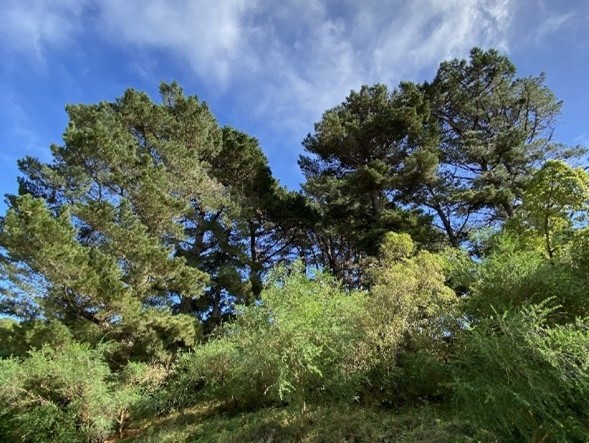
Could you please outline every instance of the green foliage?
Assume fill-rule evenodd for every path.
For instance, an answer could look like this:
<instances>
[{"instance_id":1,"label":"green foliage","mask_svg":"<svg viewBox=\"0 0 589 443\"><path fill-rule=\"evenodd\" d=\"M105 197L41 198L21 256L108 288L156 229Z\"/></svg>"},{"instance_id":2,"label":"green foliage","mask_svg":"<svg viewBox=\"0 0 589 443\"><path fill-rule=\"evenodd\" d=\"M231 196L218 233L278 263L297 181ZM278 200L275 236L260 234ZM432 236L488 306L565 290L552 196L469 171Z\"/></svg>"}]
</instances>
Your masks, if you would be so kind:
<instances>
[{"instance_id":1,"label":"green foliage","mask_svg":"<svg viewBox=\"0 0 589 443\"><path fill-rule=\"evenodd\" d=\"M494 245L492 252L477 263L472 263L471 271L473 276L467 290L468 296L465 305L466 313L474 319L491 315L495 309L500 312L527 305L541 303L548 298L553 298L563 309L553 317L553 321L564 322L573 320L578 316L588 316L589 306L586 299L587 274L579 268L581 261L577 262L580 253L581 236L577 235L579 247L569 247L569 253L561 255L550 260L543 251L534 247L527 249L521 239L509 233L496 236L493 241Z\"/></svg>"},{"instance_id":2,"label":"green foliage","mask_svg":"<svg viewBox=\"0 0 589 443\"><path fill-rule=\"evenodd\" d=\"M525 192L522 206L523 212L519 218L509 227L525 237L532 239L536 236L542 238L542 247L548 257L553 258L563 246L571 238L573 229L585 225L589 201L589 174L580 168L573 168L561 160L553 160L545 163L533 176Z\"/></svg>"},{"instance_id":3,"label":"green foliage","mask_svg":"<svg viewBox=\"0 0 589 443\"><path fill-rule=\"evenodd\" d=\"M0 363L0 429L9 441L103 441L135 420L187 420L188 411L237 412L260 409L250 416L205 417L189 430L153 435L157 441L339 440L396 441L492 441L494 433L503 441L582 441L588 433L589 344L589 231L587 225L589 174L562 161L583 151L564 147L550 139L560 105L541 77L518 78L512 62L494 50L473 49L468 60L443 61L432 83L402 83L391 92L385 85L365 86L325 114L305 140L300 165L307 180L301 192L289 192L275 181L257 140L231 127L221 128L204 102L185 94L176 83L160 85L160 103L133 89L111 102L67 106L69 120L61 146L52 146L53 159L48 163L28 157L20 161L19 195L7 196L8 210L0 220L0 316ZM449 400L453 392L461 409L475 414L472 423L456 422ZM374 406L419 407L385 416ZM561 308L546 309L548 297ZM428 405L439 405L440 419Z\"/></svg>"},{"instance_id":4,"label":"green foliage","mask_svg":"<svg viewBox=\"0 0 589 443\"><path fill-rule=\"evenodd\" d=\"M299 163L307 180L304 186L305 193L315 205L320 221L312 226L311 230L319 255L313 258L352 288L362 285L361 260L368 256L374 257L385 234L390 231L410 233L413 238L423 243L434 243L439 239L431 224L431 218L421 211L403 204L405 191L436 167L435 161L424 152L429 147L430 139L426 130L422 130L424 114L427 114L427 104L416 95L398 98L396 92L390 93L385 85L362 86L360 92L352 91L342 104L325 112L321 121L315 124L315 131L304 140L303 145L309 155L301 156Z\"/></svg>"},{"instance_id":5,"label":"green foliage","mask_svg":"<svg viewBox=\"0 0 589 443\"><path fill-rule=\"evenodd\" d=\"M116 393L119 397L119 406L116 418L117 425L120 435L130 419L136 421L145 417L153 417L155 412L160 412L155 409L157 405L156 399L162 398L159 394L162 390L166 380L170 375L170 365L139 363L141 362L129 362L124 368L113 374L113 379L116 383Z\"/></svg>"},{"instance_id":6,"label":"green foliage","mask_svg":"<svg viewBox=\"0 0 589 443\"><path fill-rule=\"evenodd\" d=\"M104 441L116 428L116 423L123 426L125 411L136 398L134 388L117 387L111 379L110 370L102 358L100 349L90 349L86 346L74 343L54 348L43 346L40 350L31 351L25 360L12 359L0 360L0 401L2 408L0 415L0 427L3 433L15 441L32 442L61 441L59 442Z\"/></svg>"},{"instance_id":7,"label":"green foliage","mask_svg":"<svg viewBox=\"0 0 589 443\"><path fill-rule=\"evenodd\" d=\"M571 265L580 272L587 274L589 273L589 228L583 228L585 229L580 229L574 232L568 251L571 261Z\"/></svg>"},{"instance_id":8,"label":"green foliage","mask_svg":"<svg viewBox=\"0 0 589 443\"><path fill-rule=\"evenodd\" d=\"M426 251L415 252L413 242L407 234L398 234L390 233L386 237L381 248L381 260L372 270L371 302L368 310L376 330L369 332L378 343L376 347L384 354L394 358L398 346L402 345L408 334L415 336L421 333L432 338L439 338L446 328L445 321L451 322L452 308L456 300L454 292L446 284L442 258Z\"/></svg>"},{"instance_id":9,"label":"green foliage","mask_svg":"<svg viewBox=\"0 0 589 443\"><path fill-rule=\"evenodd\" d=\"M57 321L52 321L46 322L37 320L22 322L6 319L0 319L0 358L15 357L25 357L30 350L42 348L45 344L53 348L67 346L73 342L73 337L70 329L63 324Z\"/></svg>"},{"instance_id":10,"label":"green foliage","mask_svg":"<svg viewBox=\"0 0 589 443\"><path fill-rule=\"evenodd\" d=\"M185 238L184 218L197 201L205 209L225 202L222 186L208 174L210 156L220 152L221 133L208 109L192 97L185 97L178 85L163 85L161 89L163 104L155 105L146 95L131 90L114 103L71 106L67 108L70 122L64 136L64 146L53 146L54 161L47 165L29 157L18 163L24 175L20 181L20 196L9 196L9 208L0 230L1 272L10 278L0 295L3 312L28 320L26 313L65 324L77 339L91 344L114 339L121 344L117 357L117 364L124 364L130 359L169 359L177 348L194 345L199 329L194 318L186 316L172 319L173 299L192 299L202 294L209 279L206 271L190 265L185 258L177 256L173 246Z\"/></svg>"},{"instance_id":11,"label":"green foliage","mask_svg":"<svg viewBox=\"0 0 589 443\"><path fill-rule=\"evenodd\" d=\"M447 248L440 253L443 259L446 276L446 284L453 289L458 296L463 296L468 294L473 283L476 277L476 264L471 255L465 249Z\"/></svg>"},{"instance_id":12,"label":"green foliage","mask_svg":"<svg viewBox=\"0 0 589 443\"><path fill-rule=\"evenodd\" d=\"M448 218L460 228L462 223L467 223L470 215L479 214L479 219L502 220L515 216L517 205L526 189L529 176L538 165L555 155L565 157L581 154L582 149L569 149L552 141L553 126L560 111L561 104L545 84L544 75L516 78L516 68L507 57L494 50L474 48L468 60L455 59L441 63L433 82L422 87L431 104L432 114L440 135L439 154L442 167L426 201L443 218L439 210L445 211Z\"/></svg>"},{"instance_id":13,"label":"green foliage","mask_svg":"<svg viewBox=\"0 0 589 443\"><path fill-rule=\"evenodd\" d=\"M184 386L184 380L192 380L190 386L199 381L204 388L203 397L227 401L234 401L243 407L294 401L300 404L320 398L340 398L351 401L357 377L353 358L362 333L360 325L366 297L364 293L344 293L329 276L318 274L311 281L298 267L290 271L283 269L276 271L257 304L239 309L235 321L224 326L217 337L184 357L179 370L183 375L177 386ZM172 397L179 398L179 393L172 392ZM188 392L197 399L196 392Z\"/></svg>"},{"instance_id":14,"label":"green foliage","mask_svg":"<svg viewBox=\"0 0 589 443\"><path fill-rule=\"evenodd\" d=\"M143 310L135 315L129 315L124 323L119 326L115 333L100 336L100 340L110 340L119 338L120 341L110 343L111 353L109 357L109 364L117 366L124 366L129 360L162 364L170 364L178 352L195 346L202 337L202 332L197 322L193 317L186 314L172 314L166 310L154 308L149 308ZM86 341L95 342L99 337L86 337Z\"/></svg>"},{"instance_id":15,"label":"green foliage","mask_svg":"<svg viewBox=\"0 0 589 443\"><path fill-rule=\"evenodd\" d=\"M161 103L155 103L145 94L129 89L118 100L90 105L68 105L69 123L60 146L52 146L53 160L47 164L29 156L18 163L22 173L18 196L8 196L9 209L0 224L0 312L27 321L41 318L64 323L77 340L91 344L111 340L120 344L110 363L120 366L131 360L170 362L177 350L193 347L203 331L207 333L233 312L233 303L251 303L260 293L262 277L272 264L290 253L295 236L291 222L279 223L291 196L274 180L257 140L231 128L221 128L206 105L193 96L185 96L178 84L161 84Z\"/></svg>"},{"instance_id":16,"label":"green foliage","mask_svg":"<svg viewBox=\"0 0 589 443\"><path fill-rule=\"evenodd\" d=\"M481 262L473 265L475 269L475 278L470 289L467 311L476 315L489 315L492 311L493 307L501 312L510 308L541 301L547 296L545 292L547 282L541 272L544 267L545 261L543 255L536 251L526 251L512 248L512 242L509 237L505 237L492 253Z\"/></svg>"},{"instance_id":17,"label":"green foliage","mask_svg":"<svg viewBox=\"0 0 589 443\"><path fill-rule=\"evenodd\" d=\"M446 352L443 338L456 328L455 319L456 294L445 284L446 280L443 257L424 251L416 252L411 238L406 234L388 233L382 245L380 260L371 270L372 282L370 293L370 303L367 310L366 340L358 352L374 355L364 358L373 366L371 382L383 390L389 402L418 397L416 387L425 383L417 371L409 375L413 380L398 376L411 370L406 367L398 368L400 356L404 364L413 365L409 352L419 354L419 360L429 360L430 367L437 361L443 359ZM443 372L438 379L439 383L445 378ZM423 377L430 378L431 374L422 373ZM433 380L430 385L438 383Z\"/></svg>"},{"instance_id":18,"label":"green foliage","mask_svg":"<svg viewBox=\"0 0 589 443\"><path fill-rule=\"evenodd\" d=\"M584 441L589 432L588 422L589 366L589 320L579 320L575 323L549 327L548 319L553 311L544 304L519 309L512 312L498 313L486 319L462 336L463 348L458 360L455 390L457 403L461 411L485 427L494 431L506 441L554 441L563 442Z\"/></svg>"},{"instance_id":19,"label":"green foliage","mask_svg":"<svg viewBox=\"0 0 589 443\"><path fill-rule=\"evenodd\" d=\"M585 151L581 148L570 149L551 140L554 123L562 106L546 86L544 76L517 78L515 67L507 57L493 50L474 48L468 60L455 59L441 63L433 82L420 84L403 82L391 93L385 85L365 86L351 93L342 104L327 111L303 143L309 156L301 156L300 164L307 180L304 186L306 194L321 206L321 215L334 238L352 233L352 250L376 255L377 245L387 231L408 232L414 239L426 244L435 243L435 234L426 228L433 223L422 215L431 214L451 245L458 248L475 226L513 218L528 186L529 177L540 164L556 156L564 158L579 156ZM353 265L337 257L344 269ZM329 260L324 259L322 264L333 268ZM336 230L341 224L349 230Z\"/></svg>"}]
</instances>

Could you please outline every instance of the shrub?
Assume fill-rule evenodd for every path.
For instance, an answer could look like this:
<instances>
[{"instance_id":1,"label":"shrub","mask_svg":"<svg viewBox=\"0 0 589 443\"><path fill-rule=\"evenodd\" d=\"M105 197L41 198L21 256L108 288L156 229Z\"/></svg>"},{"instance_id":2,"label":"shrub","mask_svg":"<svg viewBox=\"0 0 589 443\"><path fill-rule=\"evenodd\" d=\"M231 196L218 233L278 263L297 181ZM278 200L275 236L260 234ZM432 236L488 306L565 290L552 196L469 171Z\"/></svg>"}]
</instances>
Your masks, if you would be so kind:
<instances>
[{"instance_id":1,"label":"shrub","mask_svg":"<svg viewBox=\"0 0 589 443\"><path fill-rule=\"evenodd\" d=\"M325 397L351 400L359 377L353 356L362 335L361 325L366 298L363 292L346 293L328 276L319 273L311 279L297 266L292 271L282 268L275 272L268 287L263 291L259 303L238 309L235 321L224 326L215 338L184 357L178 366L176 379L170 392L171 397L185 405L198 399L196 391L201 388L203 397L237 403L242 407L254 407L264 404L295 401L300 403Z\"/></svg>"},{"instance_id":2,"label":"shrub","mask_svg":"<svg viewBox=\"0 0 589 443\"><path fill-rule=\"evenodd\" d=\"M589 318L565 325L548 326L548 319L554 309L548 309L545 304L531 306L487 318L463 336L463 348L456 367L456 400L460 409L474 420L503 437L503 441L544 441L567 442L584 441L589 433Z\"/></svg>"},{"instance_id":3,"label":"shrub","mask_svg":"<svg viewBox=\"0 0 589 443\"><path fill-rule=\"evenodd\" d=\"M566 248L566 253L549 259L537 251L520 250L518 243L508 236L502 236L497 244L495 250L475 266L475 279L471 286L470 296L467 305L467 311L473 319L487 317L492 314L494 309L500 312L517 309L523 306L542 303L549 298L554 298L555 302L563 308L550 318L554 321L565 322L573 320L578 316L589 316L589 305L586 301L587 272L583 267L582 248L582 237L579 237L580 246L573 244Z\"/></svg>"},{"instance_id":4,"label":"shrub","mask_svg":"<svg viewBox=\"0 0 589 443\"><path fill-rule=\"evenodd\" d=\"M43 346L40 350L31 351L26 359L20 360L13 358L0 360L0 430L15 441L32 442L78 442L82 441L95 442L103 441L113 430L117 422L122 426L129 404L136 400L137 392L130 389L118 389L114 383L109 369L102 357L102 349L90 349L86 346L74 342L58 347Z\"/></svg>"},{"instance_id":5,"label":"shrub","mask_svg":"<svg viewBox=\"0 0 589 443\"><path fill-rule=\"evenodd\" d=\"M7 319L2 319L0 322L0 358L13 357L26 357L29 351L40 348L45 344L55 347L62 346L69 344L73 341L72 333L64 324L58 321L50 321L32 320L19 322L19 321Z\"/></svg>"},{"instance_id":6,"label":"shrub","mask_svg":"<svg viewBox=\"0 0 589 443\"><path fill-rule=\"evenodd\" d=\"M407 234L388 233L382 245L380 259L371 269L372 284L364 329L366 335L362 345L362 351L365 355L364 360L370 367L371 384L378 389L385 402L411 401L419 397L440 396L440 383L448 382L442 364L447 346L445 339L455 327L454 311L457 299L454 291L446 285L445 263L441 256L424 251L416 251L413 243ZM437 371L415 370L417 365L436 366Z\"/></svg>"}]
</instances>

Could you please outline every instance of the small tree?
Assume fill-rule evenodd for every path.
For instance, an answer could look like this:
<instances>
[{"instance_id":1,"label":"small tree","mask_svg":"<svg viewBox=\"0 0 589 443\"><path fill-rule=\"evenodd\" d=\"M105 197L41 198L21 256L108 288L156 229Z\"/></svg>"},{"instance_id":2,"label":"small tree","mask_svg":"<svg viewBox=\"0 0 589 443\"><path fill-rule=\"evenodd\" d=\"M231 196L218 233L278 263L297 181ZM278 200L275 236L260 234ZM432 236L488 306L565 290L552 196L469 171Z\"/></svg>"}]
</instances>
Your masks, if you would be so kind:
<instances>
[{"instance_id":1,"label":"small tree","mask_svg":"<svg viewBox=\"0 0 589 443\"><path fill-rule=\"evenodd\" d=\"M411 238L406 234L389 233L385 237L381 249L379 261L371 267L372 284L365 328L366 337L362 349L368 355L363 359L373 367L373 384L385 389L389 402L393 398L398 401L404 396L412 396L418 392L423 392L427 395L432 395L439 388L434 381L426 387L422 375L427 376L421 367L403 368L403 364L414 365L408 356L425 359L430 367L442 358L446 344L443 338L450 335L455 326L455 310L457 298L453 290L445 285L444 261L441 256L425 251L417 251ZM398 376L404 377L400 382L404 387L398 387ZM436 380L441 380L444 376L442 370ZM432 391L425 393L430 387Z\"/></svg>"},{"instance_id":2,"label":"small tree","mask_svg":"<svg viewBox=\"0 0 589 443\"><path fill-rule=\"evenodd\" d=\"M544 250L549 258L553 258L559 243L563 243L570 235L574 225L584 221L589 202L589 174L580 168L574 168L559 160L552 160L545 163L533 176L524 195L524 222L541 235L544 241Z\"/></svg>"}]
</instances>

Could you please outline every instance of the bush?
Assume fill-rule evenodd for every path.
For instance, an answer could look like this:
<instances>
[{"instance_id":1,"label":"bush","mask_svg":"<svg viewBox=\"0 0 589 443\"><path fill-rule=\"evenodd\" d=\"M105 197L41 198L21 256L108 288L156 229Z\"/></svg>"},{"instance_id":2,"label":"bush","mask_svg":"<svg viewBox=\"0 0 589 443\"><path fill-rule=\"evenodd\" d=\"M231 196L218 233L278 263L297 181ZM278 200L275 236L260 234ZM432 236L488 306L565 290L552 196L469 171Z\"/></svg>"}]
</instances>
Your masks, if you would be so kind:
<instances>
[{"instance_id":1,"label":"bush","mask_svg":"<svg viewBox=\"0 0 589 443\"><path fill-rule=\"evenodd\" d=\"M388 233L383 242L379 261L371 268L372 284L364 329L366 336L361 348L370 367L370 380L386 403L408 402L427 397L440 397L442 389L440 384L448 381L443 365L448 346L444 340L456 326L454 313L457 299L454 291L446 285L445 262L441 256L424 251L415 251L415 246L407 234ZM369 394L375 398L375 391ZM433 370L428 371L423 365Z\"/></svg>"},{"instance_id":2,"label":"bush","mask_svg":"<svg viewBox=\"0 0 589 443\"><path fill-rule=\"evenodd\" d=\"M361 325L366 298L362 292L345 293L329 276L318 274L310 280L302 270L296 268L291 271L281 269L275 272L268 287L262 292L260 302L251 306L239 308L234 323L225 325L214 339L184 357L176 369L177 374L174 382L169 386L169 396L179 407L198 401L197 391L202 388L202 397L236 403L241 407L249 408L267 404L295 401L302 405L306 402L326 397L351 400L360 377L353 357L362 335Z\"/></svg>"},{"instance_id":3,"label":"bush","mask_svg":"<svg viewBox=\"0 0 589 443\"><path fill-rule=\"evenodd\" d=\"M30 350L41 348L44 344L53 347L64 346L70 344L74 340L71 331L62 323L58 321L49 321L33 320L20 322L8 319L2 319L0 322L0 358L15 357L25 358Z\"/></svg>"},{"instance_id":4,"label":"bush","mask_svg":"<svg viewBox=\"0 0 589 443\"><path fill-rule=\"evenodd\" d=\"M498 237L494 251L475 266L475 277L470 289L470 296L467 303L467 311L473 320L479 317L485 318L492 314L494 309L500 312L519 308L523 306L541 303L549 298L554 298L555 302L563 308L556 314L551 317L552 321L565 322L573 321L577 316L589 316L589 305L586 301L587 273L582 267L582 244L578 247L574 244L568 248L566 254L547 259L541 252L529 250L520 250L517 241L508 236Z\"/></svg>"},{"instance_id":5,"label":"bush","mask_svg":"<svg viewBox=\"0 0 589 443\"><path fill-rule=\"evenodd\" d=\"M117 386L112 380L111 372L102 357L102 349L90 349L83 345L74 342L62 346L53 348L45 346L38 350L31 351L26 359L20 360L13 358L0 360L0 430L14 441L33 442L101 442L112 433L117 423L122 426L127 416L129 405L137 399L138 391Z\"/></svg>"},{"instance_id":6,"label":"bush","mask_svg":"<svg viewBox=\"0 0 589 443\"><path fill-rule=\"evenodd\" d=\"M527 307L500 315L496 314L484 320L462 337L463 348L456 367L456 400L460 409L474 420L503 437L503 441L540 441L569 442L584 441L589 433L589 319L566 325L548 326L548 319L553 312L544 304Z\"/></svg>"}]
</instances>

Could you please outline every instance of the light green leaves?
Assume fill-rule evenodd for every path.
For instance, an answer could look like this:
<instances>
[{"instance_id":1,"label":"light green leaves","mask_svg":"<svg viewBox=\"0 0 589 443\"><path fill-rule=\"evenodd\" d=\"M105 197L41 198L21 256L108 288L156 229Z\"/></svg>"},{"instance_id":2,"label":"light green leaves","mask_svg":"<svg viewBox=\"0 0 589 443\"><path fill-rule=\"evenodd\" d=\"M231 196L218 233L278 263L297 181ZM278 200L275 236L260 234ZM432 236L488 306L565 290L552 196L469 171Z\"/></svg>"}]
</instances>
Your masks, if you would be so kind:
<instances>
[{"instance_id":1,"label":"light green leaves","mask_svg":"<svg viewBox=\"0 0 589 443\"><path fill-rule=\"evenodd\" d=\"M575 225L577 229L586 223L586 218L589 201L589 174L580 168L574 168L559 160L552 160L545 163L533 176L526 190L522 207L524 220L544 238L544 250L549 257L553 257L559 241L562 243Z\"/></svg>"}]
</instances>

